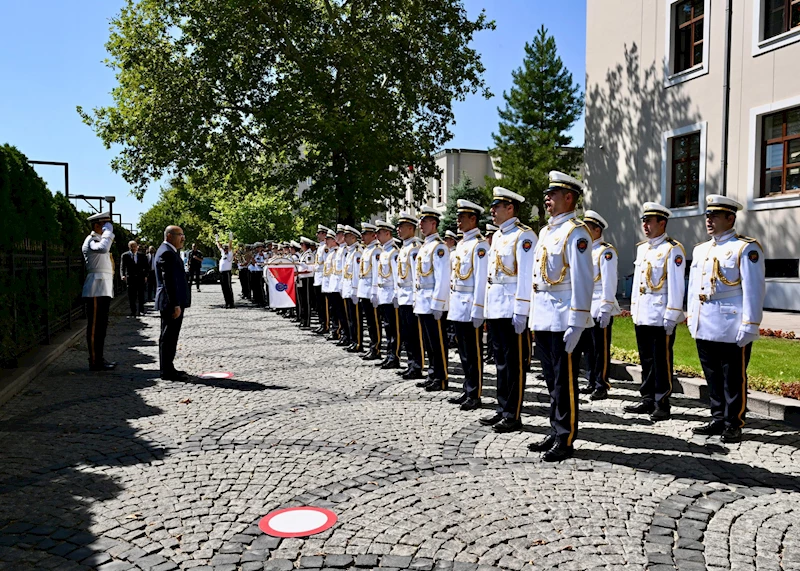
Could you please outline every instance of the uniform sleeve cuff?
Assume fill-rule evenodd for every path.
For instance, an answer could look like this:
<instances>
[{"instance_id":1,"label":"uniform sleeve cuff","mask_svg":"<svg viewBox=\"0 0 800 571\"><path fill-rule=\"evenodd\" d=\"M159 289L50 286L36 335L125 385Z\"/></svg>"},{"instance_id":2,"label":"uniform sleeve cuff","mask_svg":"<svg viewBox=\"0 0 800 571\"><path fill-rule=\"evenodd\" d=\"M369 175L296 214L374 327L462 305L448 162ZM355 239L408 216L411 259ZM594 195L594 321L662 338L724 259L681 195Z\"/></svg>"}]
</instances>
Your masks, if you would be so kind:
<instances>
[{"instance_id":1,"label":"uniform sleeve cuff","mask_svg":"<svg viewBox=\"0 0 800 571\"><path fill-rule=\"evenodd\" d=\"M670 308L665 311L664 318L673 321L680 323L684 320L684 314L682 310L679 310Z\"/></svg>"},{"instance_id":2,"label":"uniform sleeve cuff","mask_svg":"<svg viewBox=\"0 0 800 571\"><path fill-rule=\"evenodd\" d=\"M517 300L514 305L513 313L516 315L529 315L530 309L530 302L526 301Z\"/></svg>"}]
</instances>

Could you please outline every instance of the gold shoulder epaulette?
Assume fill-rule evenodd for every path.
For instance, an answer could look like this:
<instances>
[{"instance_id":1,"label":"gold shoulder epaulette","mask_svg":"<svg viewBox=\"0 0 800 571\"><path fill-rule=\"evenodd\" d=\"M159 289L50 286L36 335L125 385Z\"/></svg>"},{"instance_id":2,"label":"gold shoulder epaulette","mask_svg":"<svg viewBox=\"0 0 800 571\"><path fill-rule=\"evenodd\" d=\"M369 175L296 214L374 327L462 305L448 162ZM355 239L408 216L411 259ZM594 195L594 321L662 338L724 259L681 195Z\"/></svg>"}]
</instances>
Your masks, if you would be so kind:
<instances>
[{"instance_id":1,"label":"gold shoulder epaulette","mask_svg":"<svg viewBox=\"0 0 800 571\"><path fill-rule=\"evenodd\" d=\"M569 220L573 223L573 224L575 227L579 227L586 226L582 219L581 220L577 218L573 218Z\"/></svg>"},{"instance_id":2,"label":"gold shoulder epaulette","mask_svg":"<svg viewBox=\"0 0 800 571\"><path fill-rule=\"evenodd\" d=\"M646 243L647 241L648 240L643 240L639 242L636 245L637 248L639 246Z\"/></svg>"},{"instance_id":3,"label":"gold shoulder epaulette","mask_svg":"<svg viewBox=\"0 0 800 571\"><path fill-rule=\"evenodd\" d=\"M737 239L747 243L755 243L763 252L763 248L761 244L754 238L742 235L736 235Z\"/></svg>"},{"instance_id":4,"label":"gold shoulder epaulette","mask_svg":"<svg viewBox=\"0 0 800 571\"><path fill-rule=\"evenodd\" d=\"M514 225L520 228L524 231L532 230L530 227L522 223L521 223L518 219Z\"/></svg>"}]
</instances>

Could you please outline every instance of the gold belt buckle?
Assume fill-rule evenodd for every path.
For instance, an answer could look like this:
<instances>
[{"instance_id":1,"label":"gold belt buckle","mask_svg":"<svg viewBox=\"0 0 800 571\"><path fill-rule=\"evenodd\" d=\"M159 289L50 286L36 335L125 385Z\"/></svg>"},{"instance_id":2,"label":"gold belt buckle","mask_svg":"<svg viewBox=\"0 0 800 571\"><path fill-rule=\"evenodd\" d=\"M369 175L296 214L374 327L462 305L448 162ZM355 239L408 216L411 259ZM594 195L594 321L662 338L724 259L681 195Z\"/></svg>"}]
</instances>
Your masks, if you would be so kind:
<instances>
[{"instance_id":1,"label":"gold belt buckle","mask_svg":"<svg viewBox=\"0 0 800 571\"><path fill-rule=\"evenodd\" d=\"M535 283L533 285L533 290L534 292L538 292L539 290L539 285Z\"/></svg>"},{"instance_id":2,"label":"gold belt buckle","mask_svg":"<svg viewBox=\"0 0 800 571\"><path fill-rule=\"evenodd\" d=\"M701 303L704 303L708 301L708 297L710 297L706 294L699 294L699 296L698 296Z\"/></svg>"},{"instance_id":3,"label":"gold belt buckle","mask_svg":"<svg viewBox=\"0 0 800 571\"><path fill-rule=\"evenodd\" d=\"M493 284L493 279L490 275L487 279L487 280L489 284Z\"/></svg>"},{"instance_id":4,"label":"gold belt buckle","mask_svg":"<svg viewBox=\"0 0 800 571\"><path fill-rule=\"evenodd\" d=\"M646 288L644 287L640 287L639 292L640 290L640 294L645 294L646 292Z\"/></svg>"}]
</instances>

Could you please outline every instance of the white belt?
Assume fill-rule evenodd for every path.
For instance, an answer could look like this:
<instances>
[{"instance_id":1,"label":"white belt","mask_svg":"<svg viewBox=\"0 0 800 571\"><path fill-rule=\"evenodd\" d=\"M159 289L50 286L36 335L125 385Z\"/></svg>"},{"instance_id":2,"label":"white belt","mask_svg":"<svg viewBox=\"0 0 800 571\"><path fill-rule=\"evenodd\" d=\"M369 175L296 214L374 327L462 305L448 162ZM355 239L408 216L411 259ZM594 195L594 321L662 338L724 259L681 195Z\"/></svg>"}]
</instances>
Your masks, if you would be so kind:
<instances>
[{"instance_id":1,"label":"white belt","mask_svg":"<svg viewBox=\"0 0 800 571\"><path fill-rule=\"evenodd\" d=\"M379 287L387 289L392 288L393 288L395 284L392 282L385 282L383 283L379 283L378 286Z\"/></svg>"},{"instance_id":2,"label":"white belt","mask_svg":"<svg viewBox=\"0 0 800 571\"><path fill-rule=\"evenodd\" d=\"M640 291L639 289L640 294L661 295L667 295L667 291L661 290L655 291L649 290L645 287L640 287Z\"/></svg>"},{"instance_id":3,"label":"white belt","mask_svg":"<svg viewBox=\"0 0 800 571\"><path fill-rule=\"evenodd\" d=\"M488 280L489 284L510 284L519 282L517 276L495 275L497 276L489 276Z\"/></svg>"},{"instance_id":4,"label":"white belt","mask_svg":"<svg viewBox=\"0 0 800 571\"><path fill-rule=\"evenodd\" d=\"M474 292L474 285L452 285L451 287L451 291L456 292L463 292L470 293Z\"/></svg>"},{"instance_id":5,"label":"white belt","mask_svg":"<svg viewBox=\"0 0 800 571\"><path fill-rule=\"evenodd\" d=\"M534 283L533 288L534 292L545 292L564 291L571 290L571 283L562 283L554 285Z\"/></svg>"},{"instance_id":6,"label":"white belt","mask_svg":"<svg viewBox=\"0 0 800 571\"><path fill-rule=\"evenodd\" d=\"M433 290L436 284L432 283L426 283L424 284L416 284L415 287L416 290Z\"/></svg>"},{"instance_id":7,"label":"white belt","mask_svg":"<svg viewBox=\"0 0 800 571\"><path fill-rule=\"evenodd\" d=\"M740 289L725 292L717 293L709 295L705 294L701 294L698 296L701 302L702 303L714 301L742 296L744 292Z\"/></svg>"}]
</instances>

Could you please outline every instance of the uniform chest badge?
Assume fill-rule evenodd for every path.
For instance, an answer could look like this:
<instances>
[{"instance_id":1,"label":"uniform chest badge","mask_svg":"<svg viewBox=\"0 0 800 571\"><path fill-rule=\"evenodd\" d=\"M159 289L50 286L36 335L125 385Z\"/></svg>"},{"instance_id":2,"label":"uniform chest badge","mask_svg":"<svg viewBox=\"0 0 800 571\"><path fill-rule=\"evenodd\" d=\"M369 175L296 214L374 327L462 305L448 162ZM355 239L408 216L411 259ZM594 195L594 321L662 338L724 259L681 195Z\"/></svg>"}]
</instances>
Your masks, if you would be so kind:
<instances>
[{"instance_id":1,"label":"uniform chest badge","mask_svg":"<svg viewBox=\"0 0 800 571\"><path fill-rule=\"evenodd\" d=\"M759 255L757 251L753 250L749 252L748 257L749 261L753 263L757 263L759 259Z\"/></svg>"},{"instance_id":2,"label":"uniform chest badge","mask_svg":"<svg viewBox=\"0 0 800 571\"><path fill-rule=\"evenodd\" d=\"M577 248L580 253L584 253L587 250L588 246L588 240L584 238L580 238L577 242Z\"/></svg>"},{"instance_id":3,"label":"uniform chest badge","mask_svg":"<svg viewBox=\"0 0 800 571\"><path fill-rule=\"evenodd\" d=\"M681 255L677 255L675 259L675 264L678 268L679 267L681 266L683 262L683 258Z\"/></svg>"},{"instance_id":4,"label":"uniform chest badge","mask_svg":"<svg viewBox=\"0 0 800 571\"><path fill-rule=\"evenodd\" d=\"M523 241L522 246L524 252L529 252L532 247L532 241L527 239Z\"/></svg>"}]
</instances>

